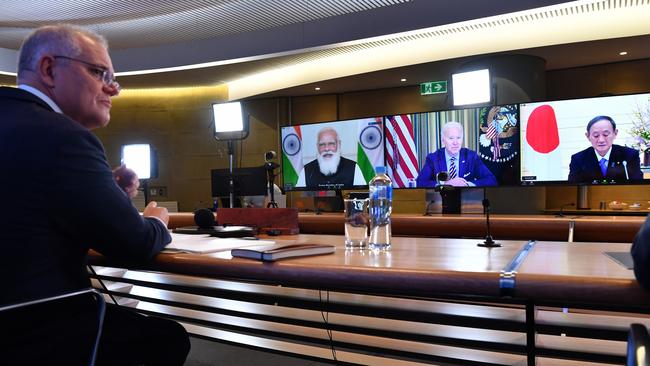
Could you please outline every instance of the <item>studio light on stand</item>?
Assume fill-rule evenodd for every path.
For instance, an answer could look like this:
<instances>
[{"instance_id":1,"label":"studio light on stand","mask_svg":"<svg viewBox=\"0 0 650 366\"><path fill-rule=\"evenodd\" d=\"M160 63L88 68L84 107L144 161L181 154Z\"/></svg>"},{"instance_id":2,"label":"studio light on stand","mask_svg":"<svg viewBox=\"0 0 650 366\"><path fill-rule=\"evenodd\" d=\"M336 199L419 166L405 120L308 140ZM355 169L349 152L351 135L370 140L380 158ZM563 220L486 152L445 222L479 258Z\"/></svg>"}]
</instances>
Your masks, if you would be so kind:
<instances>
[{"instance_id":1,"label":"studio light on stand","mask_svg":"<svg viewBox=\"0 0 650 366\"><path fill-rule=\"evenodd\" d=\"M232 102L228 103L220 103L212 105L213 109L214 134L215 140L227 141L228 145L229 166L230 177L229 186L230 209L234 207L234 189L233 168L234 146L234 141L244 139L249 135L248 124L248 119L243 119L242 107L240 102Z\"/></svg>"},{"instance_id":2,"label":"studio light on stand","mask_svg":"<svg viewBox=\"0 0 650 366\"><path fill-rule=\"evenodd\" d=\"M149 201L149 195L148 182L150 178L155 178L157 175L156 160L154 151L150 144L130 144L121 146L121 164L134 171L142 183L141 186L144 193L145 206Z\"/></svg>"},{"instance_id":3,"label":"studio light on stand","mask_svg":"<svg viewBox=\"0 0 650 366\"><path fill-rule=\"evenodd\" d=\"M267 174L268 185L268 189L270 196L270 201L267 206L267 208L278 208L278 204L275 200L275 194L274 196L275 190L274 185L275 175L274 170L280 166L273 161L277 155L275 151L269 151L265 153L265 167Z\"/></svg>"}]
</instances>

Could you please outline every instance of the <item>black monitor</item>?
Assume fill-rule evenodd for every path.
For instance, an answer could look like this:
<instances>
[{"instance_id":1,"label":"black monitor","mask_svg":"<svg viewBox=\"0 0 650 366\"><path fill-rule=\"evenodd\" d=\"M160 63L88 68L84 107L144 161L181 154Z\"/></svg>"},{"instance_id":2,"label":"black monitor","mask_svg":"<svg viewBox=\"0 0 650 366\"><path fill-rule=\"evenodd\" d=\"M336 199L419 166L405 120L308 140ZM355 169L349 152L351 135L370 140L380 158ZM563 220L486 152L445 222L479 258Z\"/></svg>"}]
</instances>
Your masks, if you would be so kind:
<instances>
[{"instance_id":1,"label":"black monitor","mask_svg":"<svg viewBox=\"0 0 650 366\"><path fill-rule=\"evenodd\" d=\"M239 168L233 170L234 196L251 196L266 195L268 191L267 173L264 166L259 167ZM230 174L229 169L213 169L211 172L211 181L212 197L229 197L230 193Z\"/></svg>"}]
</instances>

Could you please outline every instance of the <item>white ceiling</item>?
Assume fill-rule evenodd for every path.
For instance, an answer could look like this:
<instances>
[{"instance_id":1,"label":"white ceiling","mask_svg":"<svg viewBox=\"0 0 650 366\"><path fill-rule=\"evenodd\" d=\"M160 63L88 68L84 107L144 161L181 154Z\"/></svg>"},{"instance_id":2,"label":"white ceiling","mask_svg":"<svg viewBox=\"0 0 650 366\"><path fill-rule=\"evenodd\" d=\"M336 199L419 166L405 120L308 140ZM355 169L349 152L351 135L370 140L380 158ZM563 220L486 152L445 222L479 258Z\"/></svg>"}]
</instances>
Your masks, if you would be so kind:
<instances>
[{"instance_id":1,"label":"white ceiling","mask_svg":"<svg viewBox=\"0 0 650 366\"><path fill-rule=\"evenodd\" d=\"M26 35L35 27L58 22L71 23L86 26L109 38L112 49L136 48L207 39L307 22L385 7L410 1L406 0L222 0L139 0L85 0L3 0L0 16L0 47L17 49Z\"/></svg>"},{"instance_id":2,"label":"white ceiling","mask_svg":"<svg viewBox=\"0 0 650 366\"><path fill-rule=\"evenodd\" d=\"M20 42L35 26L63 22L84 25L106 36L111 46L111 54L121 83L127 87L150 87L228 84L237 98L281 91L285 95L307 94L314 83L328 84L328 93L367 88L364 78L377 88L397 85L396 75L411 73L409 83L418 83L418 70L428 63L486 53L515 52L532 54L548 59L547 68L560 68L624 60L617 56L621 46L631 50L628 59L649 58L650 0L584 0L571 2L552 0L504 0L500 1L468 0L445 1L441 0L175 0L33 0L29 1L3 0L0 16L0 72L15 72L15 60ZM247 80L264 80L265 87L247 85ZM11 77L0 76L0 82L11 82ZM155 71L151 74L136 75L146 69ZM184 71L175 70L178 66L191 67Z\"/></svg>"}]
</instances>

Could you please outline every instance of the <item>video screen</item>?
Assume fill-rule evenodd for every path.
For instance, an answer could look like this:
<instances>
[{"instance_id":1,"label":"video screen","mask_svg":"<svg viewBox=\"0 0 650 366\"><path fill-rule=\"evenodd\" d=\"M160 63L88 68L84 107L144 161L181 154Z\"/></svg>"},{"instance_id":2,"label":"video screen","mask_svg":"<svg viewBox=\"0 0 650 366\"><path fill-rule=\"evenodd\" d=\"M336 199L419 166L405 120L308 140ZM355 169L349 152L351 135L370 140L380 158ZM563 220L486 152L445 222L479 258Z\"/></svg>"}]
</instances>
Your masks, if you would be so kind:
<instances>
[{"instance_id":1,"label":"video screen","mask_svg":"<svg viewBox=\"0 0 650 366\"><path fill-rule=\"evenodd\" d=\"M521 176L523 186L544 183L597 184L638 184L650 179L647 152L650 140L650 94L627 95L521 104L521 137L522 153Z\"/></svg>"},{"instance_id":2,"label":"video screen","mask_svg":"<svg viewBox=\"0 0 650 366\"><path fill-rule=\"evenodd\" d=\"M375 174L375 166L384 166L384 150L383 117L372 117L359 119L283 127L281 132L282 152L282 171L284 190L328 190L343 189L366 186Z\"/></svg>"},{"instance_id":3,"label":"video screen","mask_svg":"<svg viewBox=\"0 0 650 366\"><path fill-rule=\"evenodd\" d=\"M439 185L449 185L459 187L484 187L520 184L519 175L520 168L519 157L519 118L517 105L503 105L468 109L397 115L385 117L386 151L386 164L395 188L432 188Z\"/></svg>"},{"instance_id":4,"label":"video screen","mask_svg":"<svg viewBox=\"0 0 650 366\"><path fill-rule=\"evenodd\" d=\"M255 196L268 194L268 188L267 173L264 165L259 167L235 168L231 174L229 169L211 169L211 187L212 197L229 197L230 193L230 179L233 178L233 194L236 196Z\"/></svg>"}]
</instances>

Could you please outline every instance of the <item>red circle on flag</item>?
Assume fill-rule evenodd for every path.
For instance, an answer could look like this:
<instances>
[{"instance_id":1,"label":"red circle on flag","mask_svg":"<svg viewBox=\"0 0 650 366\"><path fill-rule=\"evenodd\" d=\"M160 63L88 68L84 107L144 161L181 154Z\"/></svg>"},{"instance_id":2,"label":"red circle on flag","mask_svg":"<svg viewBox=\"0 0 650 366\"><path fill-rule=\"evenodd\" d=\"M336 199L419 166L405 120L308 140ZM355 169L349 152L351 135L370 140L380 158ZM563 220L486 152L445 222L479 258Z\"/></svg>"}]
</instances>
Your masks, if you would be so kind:
<instances>
[{"instance_id":1,"label":"red circle on flag","mask_svg":"<svg viewBox=\"0 0 650 366\"><path fill-rule=\"evenodd\" d=\"M557 122L554 110L550 105L543 105L534 109L530 115L528 120L526 134L526 141L531 148L537 152L542 153L548 153L556 149L559 145L559 136Z\"/></svg>"}]
</instances>

